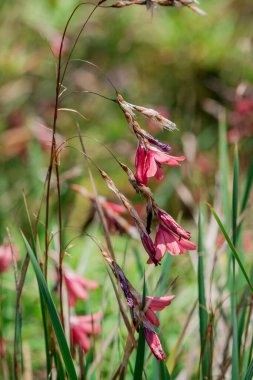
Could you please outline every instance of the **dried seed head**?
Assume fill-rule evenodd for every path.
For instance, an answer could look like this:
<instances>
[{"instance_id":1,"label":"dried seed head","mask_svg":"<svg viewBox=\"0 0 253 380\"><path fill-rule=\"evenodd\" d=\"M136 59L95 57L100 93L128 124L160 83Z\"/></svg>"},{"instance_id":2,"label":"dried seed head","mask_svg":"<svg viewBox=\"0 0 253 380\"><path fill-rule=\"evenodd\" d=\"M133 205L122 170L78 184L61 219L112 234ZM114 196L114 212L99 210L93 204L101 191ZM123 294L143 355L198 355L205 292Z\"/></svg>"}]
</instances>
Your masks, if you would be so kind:
<instances>
[{"instance_id":1,"label":"dried seed head","mask_svg":"<svg viewBox=\"0 0 253 380\"><path fill-rule=\"evenodd\" d=\"M168 130L173 130L177 129L176 126L176 124L166 118L157 111L153 109L135 105L129 103L129 105L131 108L131 109L140 113L148 118L152 119L155 122L161 127Z\"/></svg>"}]
</instances>

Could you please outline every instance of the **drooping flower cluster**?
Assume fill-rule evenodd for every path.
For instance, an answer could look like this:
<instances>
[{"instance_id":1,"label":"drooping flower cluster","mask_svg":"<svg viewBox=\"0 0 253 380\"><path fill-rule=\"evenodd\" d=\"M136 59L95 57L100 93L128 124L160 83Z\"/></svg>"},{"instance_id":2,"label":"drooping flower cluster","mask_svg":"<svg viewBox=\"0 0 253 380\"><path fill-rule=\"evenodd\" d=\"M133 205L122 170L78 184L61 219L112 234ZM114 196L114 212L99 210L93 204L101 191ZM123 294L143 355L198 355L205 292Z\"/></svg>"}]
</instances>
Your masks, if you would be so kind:
<instances>
[{"instance_id":1,"label":"drooping flower cluster","mask_svg":"<svg viewBox=\"0 0 253 380\"><path fill-rule=\"evenodd\" d=\"M162 165L165 164L171 166L180 166L185 157L184 156L176 157L169 154L171 149L168 145L161 142L140 127L135 116L134 111L140 112L144 116L156 121L160 126L171 130L176 129L176 125L154 110L143 107L133 105L125 101L121 95L117 92L117 102L124 114L129 126L138 140L138 146L136 154L135 164L136 170L135 174L124 164L116 160L126 173L131 184L138 194L142 194L146 201L147 221L146 227L131 203L122 192L120 192L113 181L106 172L98 168L100 173L110 190L112 190L132 217L138 230L142 244L149 256L148 263L159 264L167 251L172 255L179 255L184 253L188 250L192 250L196 249L196 245L190 241L191 234L182 228L166 211L161 209L154 200L151 189L148 186L148 182L151 177L155 177L158 180L162 180L164 176ZM130 310L133 323L136 329L139 330L139 326L142 325L145 338L152 352L158 360L165 360L165 355L157 334L153 328L159 326L159 321L154 311L162 310L170 304L174 297L172 296L157 298L147 297L145 309L142 311L142 297L131 285L118 265L112 258L108 256L107 252L103 251L103 256L111 268L123 292ZM157 224L154 243L150 235L153 216L156 216Z\"/></svg>"},{"instance_id":2,"label":"drooping flower cluster","mask_svg":"<svg viewBox=\"0 0 253 380\"><path fill-rule=\"evenodd\" d=\"M171 166L181 166L180 162L185 160L184 156L175 157L167 153L172 149L168 145L161 142L142 129L136 120L134 111L140 112L144 116L156 121L162 127L171 130L176 129L176 125L154 110L143 107L133 105L125 101L121 95L117 93L117 101L130 127L138 140L138 146L136 154L135 163L136 172L135 175L125 165L121 165L128 175L130 182L137 192L141 193L146 199L147 219L147 226L146 231L149 235L151 231L151 223L153 215L156 216L158 224L156 231L154 243L151 239L143 235L142 242L145 249L149 254L150 257L147 263L160 263L167 249L171 255L183 254L188 250L192 250L196 249L196 245L190 241L191 233L187 232L165 211L160 208L153 199L151 190L147 186L150 178L154 177L158 180L162 180L164 176L162 165L165 164Z\"/></svg>"}]
</instances>

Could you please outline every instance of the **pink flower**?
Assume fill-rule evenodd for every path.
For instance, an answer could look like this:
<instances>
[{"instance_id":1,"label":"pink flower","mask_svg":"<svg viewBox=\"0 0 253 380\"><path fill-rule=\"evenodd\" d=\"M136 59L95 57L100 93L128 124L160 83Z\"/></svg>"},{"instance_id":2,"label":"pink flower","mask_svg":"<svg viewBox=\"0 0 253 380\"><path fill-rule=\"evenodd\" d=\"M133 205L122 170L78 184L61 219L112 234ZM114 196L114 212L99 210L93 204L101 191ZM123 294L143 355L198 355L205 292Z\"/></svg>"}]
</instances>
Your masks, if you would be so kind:
<instances>
[{"instance_id":1,"label":"pink flower","mask_svg":"<svg viewBox=\"0 0 253 380\"><path fill-rule=\"evenodd\" d=\"M161 344L158 336L151 325L147 322L144 322L143 324L143 328L144 334L146 341L155 357L159 360L164 360L167 358L166 357Z\"/></svg>"},{"instance_id":2,"label":"pink flower","mask_svg":"<svg viewBox=\"0 0 253 380\"><path fill-rule=\"evenodd\" d=\"M158 297L151 297L147 296L146 301L145 312L146 320L143 320L143 324L144 334L146 341L150 348L152 352L158 360L165 360L165 355L162 346L158 337L153 327L154 326L159 327L160 325L159 321L154 311L160 311L169 305L176 296L172 295L170 296ZM141 296L139 294L138 300L140 304L141 301Z\"/></svg>"},{"instance_id":3,"label":"pink flower","mask_svg":"<svg viewBox=\"0 0 253 380\"><path fill-rule=\"evenodd\" d=\"M136 178L138 182L147 185L148 179L155 176L157 180L162 180L164 176L163 168L161 168L161 164L166 164L170 166L180 166L179 162L185 160L184 156L177 157L169 155L170 154L155 149L150 146L146 148L140 143L137 150L136 155L135 163L136 169Z\"/></svg>"},{"instance_id":4,"label":"pink flower","mask_svg":"<svg viewBox=\"0 0 253 380\"><path fill-rule=\"evenodd\" d=\"M174 295L170 295L172 296L156 297L151 297L147 296L146 298L146 302L145 313L146 317L149 321L149 322L159 328L160 324L160 323L155 313L155 311L160 311L164 309L166 307L171 304L171 303L175 297Z\"/></svg>"},{"instance_id":5,"label":"pink flower","mask_svg":"<svg viewBox=\"0 0 253 380\"><path fill-rule=\"evenodd\" d=\"M12 246L9 244L4 244L0 246L0 273L6 272L10 266L12 262L12 249L15 256L17 260L18 258L18 253L17 248L16 246Z\"/></svg>"},{"instance_id":6,"label":"pink flower","mask_svg":"<svg viewBox=\"0 0 253 380\"><path fill-rule=\"evenodd\" d=\"M175 297L176 296L172 295L170 296L158 297L154 297L146 296L145 315L148 321L153 325L159 328L160 324L160 323L155 312L163 310L165 307L169 306ZM140 307L142 304L142 299L141 295L137 292L137 297L139 305Z\"/></svg>"},{"instance_id":7,"label":"pink flower","mask_svg":"<svg viewBox=\"0 0 253 380\"><path fill-rule=\"evenodd\" d=\"M183 229L167 212L159 208L157 210L157 216L159 220L159 222L161 222L170 230L176 234L180 237L184 238L188 240L191 238L191 234Z\"/></svg>"},{"instance_id":8,"label":"pink flower","mask_svg":"<svg viewBox=\"0 0 253 380\"><path fill-rule=\"evenodd\" d=\"M125 206L117 204L112 202L106 201L102 201L104 202L101 202L103 208L109 211L111 211L119 215L120 215L126 212Z\"/></svg>"},{"instance_id":9,"label":"pink flower","mask_svg":"<svg viewBox=\"0 0 253 380\"><path fill-rule=\"evenodd\" d=\"M178 255L182 254L186 252L186 250L192 250L196 249L196 245L193 243L180 237L176 236L177 235L167 228L159 224L157 230L154 244L156 251L156 258L158 262L162 259L167 249L171 255ZM151 263L149 259L148 263Z\"/></svg>"},{"instance_id":10,"label":"pink flower","mask_svg":"<svg viewBox=\"0 0 253 380\"><path fill-rule=\"evenodd\" d=\"M86 299L88 298L87 289L95 289L98 287L98 283L95 281L88 280L83 278L72 271L68 269L65 268L63 272L63 276L67 289L69 298L69 302L70 306L74 306L76 302L77 299Z\"/></svg>"},{"instance_id":11,"label":"pink flower","mask_svg":"<svg viewBox=\"0 0 253 380\"><path fill-rule=\"evenodd\" d=\"M0 357L4 357L5 356L7 351L6 346L6 342L4 338L0 337Z\"/></svg>"},{"instance_id":12,"label":"pink flower","mask_svg":"<svg viewBox=\"0 0 253 380\"><path fill-rule=\"evenodd\" d=\"M100 325L96 322L100 320L102 316L102 312L101 314L100 312L92 315L74 316L70 316L70 330L73 343L74 346L80 345L84 352L87 352L89 349L91 344L89 338L90 335L94 335L99 333L101 330Z\"/></svg>"}]
</instances>

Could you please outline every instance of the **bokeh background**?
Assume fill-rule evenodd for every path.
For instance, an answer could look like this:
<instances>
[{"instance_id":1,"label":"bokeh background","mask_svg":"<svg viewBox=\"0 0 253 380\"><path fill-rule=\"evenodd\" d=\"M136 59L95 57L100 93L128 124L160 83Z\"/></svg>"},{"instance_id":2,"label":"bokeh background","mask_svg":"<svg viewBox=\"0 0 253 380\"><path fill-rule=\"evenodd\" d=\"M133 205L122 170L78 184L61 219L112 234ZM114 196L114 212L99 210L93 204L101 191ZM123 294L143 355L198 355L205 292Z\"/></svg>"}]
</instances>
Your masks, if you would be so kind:
<instances>
[{"instance_id":1,"label":"bokeh background","mask_svg":"<svg viewBox=\"0 0 253 380\"><path fill-rule=\"evenodd\" d=\"M141 213L143 202L135 195L116 161L104 146L105 145L121 160L133 168L136 148L136 142L116 104L99 96L82 92L88 90L115 99L115 92L102 73L81 60L88 60L99 66L126 100L134 104L156 107L177 124L178 130L173 132L162 131L140 117L140 124L161 140L172 146L174 155L186 155L187 161L179 168L168 168L164 183L151 182L158 204L166 209L191 232L196 242L197 231L196 224L199 204L207 202L219 204L219 124L225 120L231 158L235 143L239 143L240 175L242 185L252 155L253 109L253 25L252 21L253 5L252 0L202 0L200 6L208 14L204 18L186 8L182 9L160 7L149 10L140 6L117 9L99 9L88 24L74 51L63 83L66 88L59 107L75 110L80 113L60 111L57 130L59 142L69 139L61 154L60 166L65 244L74 239L65 259L66 263L84 276L98 280L101 286L85 304L78 303L78 313L94 312L102 308L105 314L100 342L105 340L118 318L115 308L115 300L104 264L95 245L87 238L75 238L85 229L91 213L91 205L70 189L71 183L79 183L91 190L86 162L80 151L76 126L80 126L88 153L99 166L108 172L126 196L132 199ZM49 152L55 91L56 57L62 32L69 16L77 2L73 0L13 1L0 2L0 168L0 239L4 241L8 227L14 242L19 245L22 259L24 254L18 229L28 230L28 224L24 204L24 193L32 217L39 210L49 159ZM172 292L178 296L173 306L161 315L161 335L170 354L170 368L174 370L174 378L183 379L196 378L197 354L192 350L198 328L196 318L192 318L179 342L179 337L197 298L196 273L196 258L193 253L164 263L171 268L165 281L166 286L179 275ZM37 288L33 271L29 270L27 282L23 295L23 330L25 355L37 379L44 378L43 340ZM114 236L113 241L119 263L124 263L127 275L141 292L140 276L146 257L138 242L132 241L124 236ZM5 275L1 290L2 305L1 325L12 350L15 289L12 272ZM120 325L95 373L107 379L113 370L112 355L116 364L122 356L125 332L120 332ZM91 5L82 6L72 21L66 37L64 63L82 24L91 10ZM113 196L93 169L99 193L115 201ZM52 200L52 216L50 220L50 230L57 231L57 223ZM159 273L151 273L148 286L152 290L159 278ZM89 231L99 237L101 233L99 225L94 223L88 226ZM248 249L252 251L251 223L247 223ZM43 207L39 227L43 237L44 217ZM222 273L223 257L218 264L217 277ZM52 264L51 287L53 292L55 277ZM156 365L150 360L148 369ZM57 240L52 246L53 251L57 245Z\"/></svg>"}]
</instances>

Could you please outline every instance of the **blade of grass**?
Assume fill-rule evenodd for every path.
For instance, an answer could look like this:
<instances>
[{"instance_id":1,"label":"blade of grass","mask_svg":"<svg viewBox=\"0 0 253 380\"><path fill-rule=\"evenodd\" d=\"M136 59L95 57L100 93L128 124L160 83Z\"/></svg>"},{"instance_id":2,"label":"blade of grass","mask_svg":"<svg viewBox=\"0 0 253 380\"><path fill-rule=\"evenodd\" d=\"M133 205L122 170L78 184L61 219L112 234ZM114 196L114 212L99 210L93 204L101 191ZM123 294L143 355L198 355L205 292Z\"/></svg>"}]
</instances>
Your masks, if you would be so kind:
<instances>
[{"instance_id":1,"label":"blade of grass","mask_svg":"<svg viewBox=\"0 0 253 380\"><path fill-rule=\"evenodd\" d=\"M235 262L235 258L233 254L232 259L232 280L231 291L232 289L231 296L231 309L233 338L232 345L232 380L236 380L239 379L239 368L238 333L238 327L236 305L237 305L236 294L236 283ZM238 183L239 169L238 150L235 146L234 157L234 167L233 184L232 207L232 238L234 247L236 247L237 241L237 221L238 199Z\"/></svg>"},{"instance_id":2,"label":"blade of grass","mask_svg":"<svg viewBox=\"0 0 253 380\"><path fill-rule=\"evenodd\" d=\"M247 182L246 183L243 197L240 212L242 213L245 209L246 208L249 196L251 187L253 182L253 160L252 158L248 172L247 178Z\"/></svg>"},{"instance_id":3,"label":"blade of grass","mask_svg":"<svg viewBox=\"0 0 253 380\"><path fill-rule=\"evenodd\" d=\"M252 359L247 371L247 372L245 376L244 380L252 380L253 376L253 359Z\"/></svg>"},{"instance_id":4,"label":"blade of grass","mask_svg":"<svg viewBox=\"0 0 253 380\"><path fill-rule=\"evenodd\" d=\"M229 168L228 151L227 134L227 130L224 110L220 115L219 120L219 157L220 165L219 163L220 169L220 183L222 202L225 219L225 227L228 231L230 227L230 208L228 195L229 193L228 185L229 183Z\"/></svg>"},{"instance_id":5,"label":"blade of grass","mask_svg":"<svg viewBox=\"0 0 253 380\"><path fill-rule=\"evenodd\" d=\"M239 311L238 324L238 345L239 355L241 350L241 366L242 367L244 359L244 350L242 346L242 343L244 331L247 327L246 319L248 307L250 300L250 292L249 288L247 288L244 293L243 297L243 301L240 312ZM251 282L253 279L253 271L251 271L251 278L250 276Z\"/></svg>"},{"instance_id":6,"label":"blade of grass","mask_svg":"<svg viewBox=\"0 0 253 380\"><path fill-rule=\"evenodd\" d=\"M202 370L202 379L211 378L211 368L212 364L210 360L210 347L207 334L208 320L209 319L206 302L205 289L205 282L204 267L203 258L204 250L203 235L202 212L200 207L198 226L198 289L199 311L199 320L201 351L200 359L200 363Z\"/></svg>"},{"instance_id":7,"label":"blade of grass","mask_svg":"<svg viewBox=\"0 0 253 380\"><path fill-rule=\"evenodd\" d=\"M160 374L159 379L162 380L171 380L171 377L168 370L166 365L165 365L164 361L160 361L158 362L159 370L159 376Z\"/></svg>"},{"instance_id":8,"label":"blade of grass","mask_svg":"<svg viewBox=\"0 0 253 380\"><path fill-rule=\"evenodd\" d=\"M42 317L44 337L46 357L47 377L50 378L52 369L52 363L50 351L49 337L50 333L49 333L47 317L45 309L45 307L42 295L40 290L39 288L40 300L40 306ZM26 196L24 192L23 193L23 197L25 209L27 217L31 235L32 243L32 248L35 253L36 253L36 242L35 240L37 232L37 228L36 229L34 233L33 229L31 219L28 207ZM27 255L24 262L24 267L22 268L22 272L21 279L23 275L24 276L23 280L19 282L20 294L18 298L17 296L17 305L20 303L21 295L23 287L27 269L28 269L29 261L30 263L29 255ZM37 223L36 222L36 227L37 227Z\"/></svg>"},{"instance_id":9,"label":"blade of grass","mask_svg":"<svg viewBox=\"0 0 253 380\"><path fill-rule=\"evenodd\" d=\"M215 219L219 226L221 231L227 242L243 274L245 279L248 284L250 288L252 293L253 293L253 287L251 283L248 275L241 261L236 249L233 244L224 226L219 217L213 208L209 205L210 210L215 218Z\"/></svg>"},{"instance_id":10,"label":"blade of grass","mask_svg":"<svg viewBox=\"0 0 253 380\"><path fill-rule=\"evenodd\" d=\"M143 326L141 323L139 334L138 344L136 357L134 375L133 380L138 380L142 379L142 376L144 368L145 345L145 339ZM145 273L144 275L143 291L142 300L142 310L146 309L145 308L146 298L146 290L145 277Z\"/></svg>"},{"instance_id":11,"label":"blade of grass","mask_svg":"<svg viewBox=\"0 0 253 380\"><path fill-rule=\"evenodd\" d=\"M77 380L77 377L73 361L67 343L60 320L57 313L55 306L40 268L35 255L25 236L21 233L28 253L32 263L37 279L38 285L42 295L50 317L52 324L59 346L65 367L66 371L68 375L71 380Z\"/></svg>"}]
</instances>

